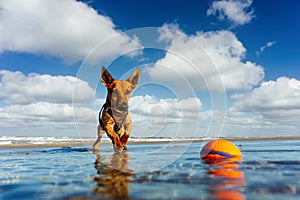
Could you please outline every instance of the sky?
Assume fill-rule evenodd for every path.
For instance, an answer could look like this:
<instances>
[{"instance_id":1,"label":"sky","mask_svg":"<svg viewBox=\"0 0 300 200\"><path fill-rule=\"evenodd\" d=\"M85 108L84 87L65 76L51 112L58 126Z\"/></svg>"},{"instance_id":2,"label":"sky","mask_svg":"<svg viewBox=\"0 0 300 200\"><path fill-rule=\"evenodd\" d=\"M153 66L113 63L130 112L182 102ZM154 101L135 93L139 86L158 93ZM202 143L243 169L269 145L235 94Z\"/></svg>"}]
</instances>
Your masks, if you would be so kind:
<instances>
[{"instance_id":1,"label":"sky","mask_svg":"<svg viewBox=\"0 0 300 200\"><path fill-rule=\"evenodd\" d=\"M300 136L300 59L299 55L300 35L300 2L296 0L259 0L191 0L187 1L171 0L156 1L88 0L84 1L66 0L0 0L0 136L51 136L96 137L96 132L98 113L105 101L106 91L100 80L100 68L105 65L115 79L127 79L137 66L141 67L141 79L130 100L129 105L133 122L132 137L251 137Z\"/></svg>"}]
</instances>

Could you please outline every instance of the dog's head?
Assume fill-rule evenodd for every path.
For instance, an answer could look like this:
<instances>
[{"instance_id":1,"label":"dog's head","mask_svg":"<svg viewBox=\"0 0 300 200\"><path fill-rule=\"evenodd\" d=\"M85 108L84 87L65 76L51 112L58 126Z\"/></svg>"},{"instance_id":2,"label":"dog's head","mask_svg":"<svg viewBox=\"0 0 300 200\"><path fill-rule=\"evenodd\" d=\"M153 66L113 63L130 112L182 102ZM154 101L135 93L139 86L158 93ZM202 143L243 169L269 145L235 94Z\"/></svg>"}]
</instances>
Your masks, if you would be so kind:
<instances>
[{"instance_id":1,"label":"dog's head","mask_svg":"<svg viewBox=\"0 0 300 200\"><path fill-rule=\"evenodd\" d=\"M108 89L107 100L106 100L112 110L114 110L118 112L127 112L128 110L128 102L131 95L133 89L137 86L140 76L140 69L138 66L135 70L131 76L126 80L115 80L105 67L102 67L101 74L101 80L104 86Z\"/></svg>"}]
</instances>

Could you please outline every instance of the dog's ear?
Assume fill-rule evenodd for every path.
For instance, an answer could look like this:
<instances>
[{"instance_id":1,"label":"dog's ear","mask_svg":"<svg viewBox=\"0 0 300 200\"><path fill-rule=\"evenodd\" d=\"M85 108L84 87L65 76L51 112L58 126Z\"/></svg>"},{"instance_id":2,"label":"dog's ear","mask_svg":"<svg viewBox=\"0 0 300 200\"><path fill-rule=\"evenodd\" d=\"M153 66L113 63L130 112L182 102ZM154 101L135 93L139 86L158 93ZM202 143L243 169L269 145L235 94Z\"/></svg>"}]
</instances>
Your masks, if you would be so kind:
<instances>
[{"instance_id":1,"label":"dog's ear","mask_svg":"<svg viewBox=\"0 0 300 200\"><path fill-rule=\"evenodd\" d=\"M127 80L131 84L132 88L135 88L137 85L140 78L140 69L138 66L133 73Z\"/></svg>"},{"instance_id":2,"label":"dog's ear","mask_svg":"<svg viewBox=\"0 0 300 200\"><path fill-rule=\"evenodd\" d=\"M101 70L101 73L100 74L102 83L105 87L109 87L110 84L115 80L105 67L103 66Z\"/></svg>"}]
</instances>

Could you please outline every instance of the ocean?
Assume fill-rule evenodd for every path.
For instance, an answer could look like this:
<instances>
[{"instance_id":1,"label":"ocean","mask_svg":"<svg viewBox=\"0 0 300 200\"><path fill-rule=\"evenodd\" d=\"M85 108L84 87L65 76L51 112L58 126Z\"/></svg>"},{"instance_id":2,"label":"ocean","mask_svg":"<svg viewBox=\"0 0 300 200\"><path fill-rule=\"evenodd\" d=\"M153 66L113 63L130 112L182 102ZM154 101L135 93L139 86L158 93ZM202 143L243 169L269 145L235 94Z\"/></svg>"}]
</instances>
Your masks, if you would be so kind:
<instances>
[{"instance_id":1,"label":"ocean","mask_svg":"<svg viewBox=\"0 0 300 200\"><path fill-rule=\"evenodd\" d=\"M84 138L85 137L53 137L45 136L37 137L31 136L27 137L23 136L0 136L0 147L3 146L31 146L29 145L38 146L48 146L55 145L59 146L65 144L80 143L84 144L89 143L91 144L96 141L96 137L92 138L88 137ZM152 137L142 138L140 137L136 138L132 137L128 140L133 143L150 142L148 143L165 142L170 142L170 141L174 142L179 141L177 142L186 141L193 141L196 139L194 138L164 138ZM111 143L111 141L105 134L101 140L102 143ZM199 140L209 140L213 138L211 138L199 138Z\"/></svg>"},{"instance_id":2,"label":"ocean","mask_svg":"<svg viewBox=\"0 0 300 200\"><path fill-rule=\"evenodd\" d=\"M30 138L24 137L0 137L0 199L111 199L256 199L300 199L300 139L286 140L241 140L232 141L241 150L243 157L241 162L224 162L207 164L200 159L199 153L202 147L208 141L199 141L161 138L156 141L145 138L140 141L129 143L127 152L115 153L109 140L100 145L100 153L93 153L90 143L95 139L85 138L81 145L73 146L58 146L71 142L82 142L82 139L75 138L35 137ZM17 146L27 141L28 146ZM55 146L47 145L49 143L55 144Z\"/></svg>"}]
</instances>

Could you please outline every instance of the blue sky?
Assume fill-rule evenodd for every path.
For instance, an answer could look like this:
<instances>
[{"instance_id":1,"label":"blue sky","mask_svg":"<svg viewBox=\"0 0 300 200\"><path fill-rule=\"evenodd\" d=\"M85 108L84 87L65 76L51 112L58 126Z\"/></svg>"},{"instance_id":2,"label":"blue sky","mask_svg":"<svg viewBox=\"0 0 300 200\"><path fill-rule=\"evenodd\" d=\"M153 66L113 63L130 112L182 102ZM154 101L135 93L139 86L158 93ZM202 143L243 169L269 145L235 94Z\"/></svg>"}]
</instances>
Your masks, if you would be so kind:
<instances>
[{"instance_id":1,"label":"blue sky","mask_svg":"<svg viewBox=\"0 0 300 200\"><path fill-rule=\"evenodd\" d=\"M28 0L4 1L0 3L0 135L12 135L85 136L92 137L96 135L97 113L104 101L106 90L99 82L99 74L101 66L106 65L115 78L127 78L138 65L142 70L141 80L130 101L130 108L134 123L132 135L136 137L183 137L228 136L244 137L259 136L284 136L299 135L300 105L299 37L300 27L299 2L295 0L257 1L259 0L179 1L103 1L46 0L40 1Z\"/></svg>"}]
</instances>

